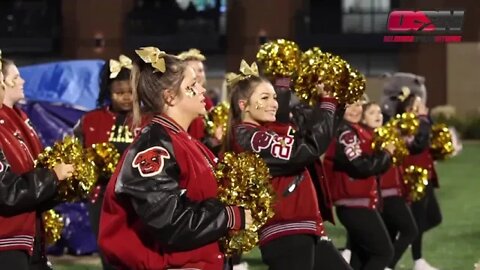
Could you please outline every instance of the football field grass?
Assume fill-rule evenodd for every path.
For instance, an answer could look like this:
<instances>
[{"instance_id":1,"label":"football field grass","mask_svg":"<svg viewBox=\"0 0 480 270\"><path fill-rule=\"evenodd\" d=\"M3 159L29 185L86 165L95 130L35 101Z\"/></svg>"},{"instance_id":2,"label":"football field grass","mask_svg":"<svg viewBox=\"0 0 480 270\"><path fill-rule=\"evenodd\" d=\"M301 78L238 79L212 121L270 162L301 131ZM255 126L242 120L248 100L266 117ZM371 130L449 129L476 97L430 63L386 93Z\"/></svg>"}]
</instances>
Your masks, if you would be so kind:
<instances>
[{"instance_id":1,"label":"football field grass","mask_svg":"<svg viewBox=\"0 0 480 270\"><path fill-rule=\"evenodd\" d=\"M441 188L435 191L440 203L443 216L443 221L441 225L426 233L424 237L424 256L432 265L444 270L474 270L473 264L480 260L480 142L466 142L463 151L459 156L437 164ZM101 269L98 265L83 263L80 258L71 260L55 263L55 269L62 270L70 269L75 270L97 270ZM328 224L327 231L337 247L343 247L345 242L345 232L341 224L335 226ZM256 249L245 256L250 266L250 270L263 270L267 269L262 263L258 249ZM396 269L412 269L412 260L409 248L398 265Z\"/></svg>"}]
</instances>

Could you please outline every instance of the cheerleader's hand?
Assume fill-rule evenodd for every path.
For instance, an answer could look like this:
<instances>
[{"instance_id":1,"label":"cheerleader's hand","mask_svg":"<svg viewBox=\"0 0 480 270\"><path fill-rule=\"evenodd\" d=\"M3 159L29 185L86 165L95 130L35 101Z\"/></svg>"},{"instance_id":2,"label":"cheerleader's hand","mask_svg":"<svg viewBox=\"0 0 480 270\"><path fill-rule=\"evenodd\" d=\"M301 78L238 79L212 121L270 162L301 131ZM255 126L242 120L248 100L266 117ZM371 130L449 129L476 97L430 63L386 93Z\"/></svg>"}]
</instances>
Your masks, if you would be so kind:
<instances>
[{"instance_id":1,"label":"cheerleader's hand","mask_svg":"<svg viewBox=\"0 0 480 270\"><path fill-rule=\"evenodd\" d=\"M393 155L393 154L396 148L394 144L393 143L389 143L389 144L385 146L385 150L391 154L389 155Z\"/></svg>"},{"instance_id":2,"label":"cheerleader's hand","mask_svg":"<svg viewBox=\"0 0 480 270\"><path fill-rule=\"evenodd\" d=\"M317 87L316 85L318 92L319 92L321 97L326 98L331 97L330 93L329 93L328 89L324 89L326 88L324 84L322 83L318 84L317 83Z\"/></svg>"},{"instance_id":3,"label":"cheerleader's hand","mask_svg":"<svg viewBox=\"0 0 480 270\"><path fill-rule=\"evenodd\" d=\"M428 115L428 109L424 103L421 99L422 98L417 97L414 102L412 109L415 114L418 115Z\"/></svg>"},{"instance_id":4,"label":"cheerleader's hand","mask_svg":"<svg viewBox=\"0 0 480 270\"><path fill-rule=\"evenodd\" d=\"M422 102L421 104L418 108L418 110L417 115L421 115L425 116L428 115L429 111L429 110Z\"/></svg>"},{"instance_id":5,"label":"cheerleader's hand","mask_svg":"<svg viewBox=\"0 0 480 270\"><path fill-rule=\"evenodd\" d=\"M71 164L60 163L56 165L55 165L53 169L58 179L58 180L62 181L69 177L73 176L73 174L75 170L73 165Z\"/></svg>"}]
</instances>

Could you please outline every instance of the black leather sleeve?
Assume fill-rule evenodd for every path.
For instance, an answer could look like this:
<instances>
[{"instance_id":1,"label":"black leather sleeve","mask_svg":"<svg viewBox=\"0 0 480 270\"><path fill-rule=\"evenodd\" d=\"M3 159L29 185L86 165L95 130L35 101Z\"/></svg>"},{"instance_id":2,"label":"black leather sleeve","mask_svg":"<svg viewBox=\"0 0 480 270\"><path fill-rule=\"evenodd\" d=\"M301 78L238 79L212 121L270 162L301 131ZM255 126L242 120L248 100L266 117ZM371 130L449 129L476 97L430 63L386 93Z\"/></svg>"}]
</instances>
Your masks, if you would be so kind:
<instances>
[{"instance_id":1,"label":"black leather sleeve","mask_svg":"<svg viewBox=\"0 0 480 270\"><path fill-rule=\"evenodd\" d=\"M218 200L213 198L201 201L192 201L187 198L185 191L179 187L180 171L176 158L171 139L164 128L157 124L152 124L144 129L138 139L131 146L127 153L116 183L115 192L120 198L124 198L128 200L137 214L156 239L166 248L174 250L187 250L197 248L217 240L226 234L228 227L228 209ZM161 166L142 163L143 158L158 161Z\"/></svg>"},{"instance_id":2,"label":"black leather sleeve","mask_svg":"<svg viewBox=\"0 0 480 270\"><path fill-rule=\"evenodd\" d=\"M251 126L243 125L236 126L234 130L234 136L236 139L236 143L246 151L252 151L259 154L266 163L270 170L271 176L291 175L296 174L305 169L305 167L313 162L325 152L332 138L334 106L332 103L333 109L316 108L302 106L296 107L292 110L294 123L300 128L297 131L292 128L287 136L281 136L271 131L265 131Z\"/></svg>"},{"instance_id":3,"label":"black leather sleeve","mask_svg":"<svg viewBox=\"0 0 480 270\"><path fill-rule=\"evenodd\" d=\"M414 155L418 154L422 152L428 147L430 142L429 137L430 139L431 124L430 120L425 116L420 116L419 118L420 122L418 131L411 142L407 143L407 147L410 153L410 154Z\"/></svg>"},{"instance_id":4,"label":"black leather sleeve","mask_svg":"<svg viewBox=\"0 0 480 270\"><path fill-rule=\"evenodd\" d=\"M17 215L23 213L38 210L42 211L43 205L54 199L57 193L57 188L58 180L55 174L52 170L44 168L36 168L29 172L22 175L18 175L11 172L10 166L6 160L3 153L0 148L0 215L7 216Z\"/></svg>"},{"instance_id":5,"label":"black leather sleeve","mask_svg":"<svg viewBox=\"0 0 480 270\"><path fill-rule=\"evenodd\" d=\"M336 143L335 164L336 168L346 172L351 177L355 179L361 179L385 173L391 165L391 155L386 151L375 152L370 155L363 152L360 146L360 139L354 129L347 124L344 123L340 125L338 132L338 138Z\"/></svg>"},{"instance_id":6,"label":"black leather sleeve","mask_svg":"<svg viewBox=\"0 0 480 270\"><path fill-rule=\"evenodd\" d=\"M278 109L276 115L276 120L281 123L289 123L290 121L290 108L291 92L290 88L278 86L275 86L275 91L277 95Z\"/></svg>"}]
</instances>

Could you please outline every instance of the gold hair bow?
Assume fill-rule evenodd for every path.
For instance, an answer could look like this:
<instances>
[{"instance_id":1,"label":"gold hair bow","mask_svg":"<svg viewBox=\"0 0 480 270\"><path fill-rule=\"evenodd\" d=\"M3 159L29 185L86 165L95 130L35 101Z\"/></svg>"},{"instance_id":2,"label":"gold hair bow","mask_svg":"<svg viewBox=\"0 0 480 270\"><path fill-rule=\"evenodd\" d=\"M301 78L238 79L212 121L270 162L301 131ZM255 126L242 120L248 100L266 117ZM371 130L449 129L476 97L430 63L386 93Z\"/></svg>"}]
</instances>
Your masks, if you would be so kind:
<instances>
[{"instance_id":1,"label":"gold hair bow","mask_svg":"<svg viewBox=\"0 0 480 270\"><path fill-rule=\"evenodd\" d=\"M402 90L402 93L397 97L401 102L405 101L406 98L410 95L411 91L409 87L405 86L403 86L401 90Z\"/></svg>"},{"instance_id":2,"label":"gold hair bow","mask_svg":"<svg viewBox=\"0 0 480 270\"><path fill-rule=\"evenodd\" d=\"M155 47L143 47L138 50L135 50L136 52L145 63L151 63L152 67L156 69L154 72L159 71L163 73L166 71L166 66L165 59L163 58L166 54L166 52L162 51Z\"/></svg>"},{"instance_id":3,"label":"gold hair bow","mask_svg":"<svg viewBox=\"0 0 480 270\"><path fill-rule=\"evenodd\" d=\"M241 60L240 70L239 68L240 73L236 74L237 73L228 73L226 76L227 85L230 87L235 84L242 80L246 79L252 76L257 77L259 77L258 67L256 63L254 61L250 67L245 60Z\"/></svg>"},{"instance_id":4,"label":"gold hair bow","mask_svg":"<svg viewBox=\"0 0 480 270\"><path fill-rule=\"evenodd\" d=\"M109 63L110 67L110 78L112 79L117 77L120 72L122 68L132 69L132 60L123 54L119 56L119 60L110 59Z\"/></svg>"},{"instance_id":5,"label":"gold hair bow","mask_svg":"<svg viewBox=\"0 0 480 270\"><path fill-rule=\"evenodd\" d=\"M199 61L205 61L206 59L206 57L197 49L188 49L190 50L181 53L177 56L182 60L189 60L191 59Z\"/></svg>"}]
</instances>

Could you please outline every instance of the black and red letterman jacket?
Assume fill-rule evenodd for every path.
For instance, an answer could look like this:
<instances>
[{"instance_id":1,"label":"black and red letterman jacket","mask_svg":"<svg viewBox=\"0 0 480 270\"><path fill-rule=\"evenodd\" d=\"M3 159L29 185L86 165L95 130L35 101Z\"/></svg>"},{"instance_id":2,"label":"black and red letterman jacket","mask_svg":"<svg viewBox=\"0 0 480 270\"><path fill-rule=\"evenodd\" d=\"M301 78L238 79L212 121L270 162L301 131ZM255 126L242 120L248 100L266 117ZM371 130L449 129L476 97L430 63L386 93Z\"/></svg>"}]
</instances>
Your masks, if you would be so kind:
<instances>
[{"instance_id":1,"label":"black and red letterman jacket","mask_svg":"<svg viewBox=\"0 0 480 270\"><path fill-rule=\"evenodd\" d=\"M34 236L40 237L43 232L36 232L36 223L40 222L41 212L50 208L55 204L54 198L57 192L57 178L53 171L46 169L34 168L34 159L38 156L41 146L35 133L17 110L4 106L0 111L0 231L0 250L24 250L31 255L33 250Z\"/></svg>"},{"instance_id":2,"label":"black and red letterman jacket","mask_svg":"<svg viewBox=\"0 0 480 270\"><path fill-rule=\"evenodd\" d=\"M234 206L226 206L217 199L217 183L213 170L216 158L208 149L184 130L172 119L163 115L158 115L152 119L150 124L144 128L125 153L107 186L101 214L99 240L100 249L110 263L118 269L150 269L154 270L179 269L223 270L224 256L220 249L218 239L226 235L230 229L239 229L244 227L244 210Z\"/></svg>"},{"instance_id":3,"label":"black and red letterman jacket","mask_svg":"<svg viewBox=\"0 0 480 270\"><path fill-rule=\"evenodd\" d=\"M260 231L260 246L272 240L282 236L298 234L309 234L321 236L325 235L322 218L319 210L316 192L310 175L306 167L320 157L325 151L332 137L334 112L336 108L336 101L332 98L323 98L318 106L310 110L300 110L292 111L294 123L301 123L296 130L291 124L275 122L263 125L255 125L248 123L241 123L233 127L231 143L235 152L251 151L259 154L265 161L270 170L272 185L276 193L275 215Z\"/></svg>"},{"instance_id":4,"label":"black and red letterman jacket","mask_svg":"<svg viewBox=\"0 0 480 270\"><path fill-rule=\"evenodd\" d=\"M351 124L343 120L337 131L337 135L328 148L324 161L325 169L329 183L332 200L335 205L351 207L360 207L373 209L377 208L378 194L376 176L384 173L391 167L391 155L385 150L377 152L373 151L371 146L372 140L372 134L359 124Z\"/></svg>"}]
</instances>

